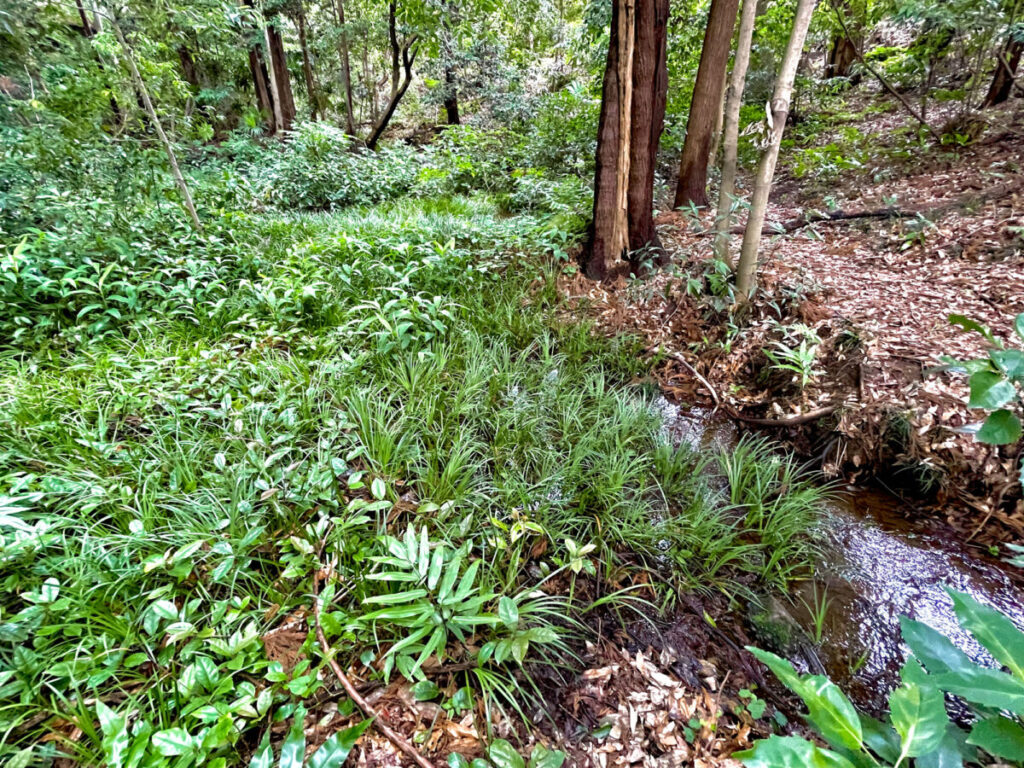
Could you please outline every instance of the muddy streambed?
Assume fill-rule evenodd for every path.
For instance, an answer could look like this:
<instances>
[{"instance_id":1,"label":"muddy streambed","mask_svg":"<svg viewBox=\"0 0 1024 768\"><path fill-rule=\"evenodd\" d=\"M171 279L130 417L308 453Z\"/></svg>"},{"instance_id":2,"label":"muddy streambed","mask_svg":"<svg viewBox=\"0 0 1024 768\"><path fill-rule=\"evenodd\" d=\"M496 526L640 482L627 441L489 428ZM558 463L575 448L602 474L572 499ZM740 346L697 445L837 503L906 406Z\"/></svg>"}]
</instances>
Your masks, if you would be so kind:
<instances>
[{"instance_id":1,"label":"muddy streambed","mask_svg":"<svg viewBox=\"0 0 1024 768\"><path fill-rule=\"evenodd\" d=\"M803 628L802 638L776 638L777 651L785 653L802 671L825 672L863 708L877 713L885 709L889 691L895 686L906 651L900 640L899 616L907 615L939 630L978 663L996 666L994 659L957 623L946 588L962 591L1008 615L1019 626L1024 628L1024 591L1009 577L1010 567L981 557L942 532L919 532L909 522L914 516L907 503L887 493L863 488L842 488L828 506L815 535L824 547L813 578L793 585L789 598L770 598L766 613L772 617L768 627L789 621ZM686 411L665 400L658 402L671 438L698 447L729 450L739 437L734 422L712 418L698 409ZM773 633L770 629L758 642L771 646ZM815 622L815 612L824 604L823 621Z\"/></svg>"}]
</instances>

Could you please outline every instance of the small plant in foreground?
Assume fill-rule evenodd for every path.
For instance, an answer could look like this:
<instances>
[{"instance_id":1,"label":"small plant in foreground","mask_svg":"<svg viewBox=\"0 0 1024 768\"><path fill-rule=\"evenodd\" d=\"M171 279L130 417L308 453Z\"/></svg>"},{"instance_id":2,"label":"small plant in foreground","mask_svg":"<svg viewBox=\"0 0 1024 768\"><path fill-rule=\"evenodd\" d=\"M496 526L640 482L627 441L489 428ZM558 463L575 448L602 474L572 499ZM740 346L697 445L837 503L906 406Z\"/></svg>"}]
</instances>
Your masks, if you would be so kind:
<instances>
[{"instance_id":1,"label":"small plant in foreground","mask_svg":"<svg viewBox=\"0 0 1024 768\"><path fill-rule=\"evenodd\" d=\"M540 744L535 745L527 762L508 741L502 739L495 739L489 746L487 752L487 759L477 758L471 762L461 755L454 753L448 758L448 765L452 768L561 768L566 758L566 754L562 751L552 750Z\"/></svg>"},{"instance_id":2,"label":"small plant in foreground","mask_svg":"<svg viewBox=\"0 0 1024 768\"><path fill-rule=\"evenodd\" d=\"M901 670L901 684L890 694L888 717L883 721L858 712L839 688L823 675L798 675L789 662L769 652L753 648L748 649L774 672L781 682L802 699L808 710L807 721L832 749L828 750L802 738L773 736L734 756L750 768L781 768L798 765L849 768L961 766L966 762L987 762L996 757L1005 764L1024 765L1024 633L999 611L978 602L967 594L950 591L958 621L1009 672L977 664L942 634L924 624L905 617L901 619L903 639L913 653ZM944 696L953 694L969 704L974 719L968 732L948 720Z\"/></svg>"}]
</instances>

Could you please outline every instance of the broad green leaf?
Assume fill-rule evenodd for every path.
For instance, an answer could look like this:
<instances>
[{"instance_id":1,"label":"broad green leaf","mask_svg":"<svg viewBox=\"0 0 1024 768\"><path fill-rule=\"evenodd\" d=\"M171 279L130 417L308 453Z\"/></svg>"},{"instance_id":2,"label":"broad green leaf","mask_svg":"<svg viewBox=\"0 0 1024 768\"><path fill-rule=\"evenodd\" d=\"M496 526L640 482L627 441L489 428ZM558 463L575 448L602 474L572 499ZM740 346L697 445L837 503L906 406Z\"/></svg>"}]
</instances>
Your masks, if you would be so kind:
<instances>
[{"instance_id":1,"label":"broad green leaf","mask_svg":"<svg viewBox=\"0 0 1024 768\"><path fill-rule=\"evenodd\" d=\"M440 694L440 690L434 682L428 680L424 680L416 683L411 687L411 691L416 701L428 701L434 699Z\"/></svg>"},{"instance_id":2,"label":"broad green leaf","mask_svg":"<svg viewBox=\"0 0 1024 768\"><path fill-rule=\"evenodd\" d=\"M444 561L445 549L443 545L439 545L433 553L428 573L427 587L430 591L436 588L442 572Z\"/></svg>"},{"instance_id":3,"label":"broad green leaf","mask_svg":"<svg viewBox=\"0 0 1024 768\"><path fill-rule=\"evenodd\" d=\"M306 740L304 729L304 720L305 712L301 708L296 711L292 725L282 746L278 764L279 768L302 768L305 754Z\"/></svg>"},{"instance_id":4,"label":"broad green leaf","mask_svg":"<svg viewBox=\"0 0 1024 768\"><path fill-rule=\"evenodd\" d=\"M172 601L164 599L155 601L151 607L152 612L161 618L171 620L177 620L179 615L177 607Z\"/></svg>"},{"instance_id":5,"label":"broad green leaf","mask_svg":"<svg viewBox=\"0 0 1024 768\"><path fill-rule=\"evenodd\" d=\"M154 733L152 737L152 745L162 757L184 755L192 749L192 740L188 732L181 728L171 728Z\"/></svg>"},{"instance_id":6,"label":"broad green leaf","mask_svg":"<svg viewBox=\"0 0 1024 768\"><path fill-rule=\"evenodd\" d=\"M97 701L96 708L103 735L103 747L107 762L111 768L118 768L123 764L129 745L129 738L126 719L118 714L101 701Z\"/></svg>"},{"instance_id":7,"label":"broad green leaf","mask_svg":"<svg viewBox=\"0 0 1024 768\"><path fill-rule=\"evenodd\" d=\"M970 398L969 407L989 410L998 409L1015 397L1016 391L1014 387L1002 374L989 371L978 371L969 377Z\"/></svg>"},{"instance_id":8,"label":"broad green leaf","mask_svg":"<svg viewBox=\"0 0 1024 768\"><path fill-rule=\"evenodd\" d=\"M905 681L901 686L894 690L889 699L892 723L902 740L900 757L897 763L902 763L906 757L916 757L936 750L940 745L944 737L948 721L943 694L940 690L932 686Z\"/></svg>"},{"instance_id":9,"label":"broad green leaf","mask_svg":"<svg viewBox=\"0 0 1024 768\"><path fill-rule=\"evenodd\" d=\"M1024 681L1024 634L1004 615L994 608L981 604L968 594L950 590L955 612L962 626L972 634L997 660L1008 668L1018 680Z\"/></svg>"},{"instance_id":10,"label":"broad green leaf","mask_svg":"<svg viewBox=\"0 0 1024 768\"><path fill-rule=\"evenodd\" d=\"M804 684L790 662L772 653L748 645L746 649L760 661L768 667L784 685L799 696L803 697Z\"/></svg>"},{"instance_id":11,"label":"broad green leaf","mask_svg":"<svg viewBox=\"0 0 1024 768\"><path fill-rule=\"evenodd\" d=\"M495 739L488 748L488 756L496 768L525 768L525 761L509 742L503 739Z\"/></svg>"},{"instance_id":12,"label":"broad green leaf","mask_svg":"<svg viewBox=\"0 0 1024 768\"><path fill-rule=\"evenodd\" d=\"M860 719L853 705L837 686L825 677L821 676L804 677L805 687L802 697L809 710L808 719L834 748L844 747L853 751L859 750L863 742Z\"/></svg>"},{"instance_id":13,"label":"broad green leaf","mask_svg":"<svg viewBox=\"0 0 1024 768\"><path fill-rule=\"evenodd\" d=\"M1008 710L1016 714L1024 714L1024 683L1001 671L979 667L972 668L933 676L933 683L944 691L960 696L968 701L985 706Z\"/></svg>"},{"instance_id":14,"label":"broad green leaf","mask_svg":"<svg viewBox=\"0 0 1024 768\"><path fill-rule=\"evenodd\" d=\"M974 725L967 740L968 743L979 747L987 753L993 756L1017 762L1024 761L1024 729L1016 722L1005 717L993 716Z\"/></svg>"},{"instance_id":15,"label":"broad green leaf","mask_svg":"<svg viewBox=\"0 0 1024 768\"><path fill-rule=\"evenodd\" d=\"M1016 316L1014 324L1014 328L1019 338L1024 339L1024 312Z\"/></svg>"},{"instance_id":16,"label":"broad green leaf","mask_svg":"<svg viewBox=\"0 0 1024 768\"><path fill-rule=\"evenodd\" d=\"M341 768L355 744L368 727L372 724L372 720L368 719L356 725L342 731L335 732L321 745L311 757L309 763L309 768Z\"/></svg>"},{"instance_id":17,"label":"broad green leaf","mask_svg":"<svg viewBox=\"0 0 1024 768\"><path fill-rule=\"evenodd\" d=\"M889 763L895 763L899 756L900 746L900 737L890 725L860 712L861 727L864 744L874 753Z\"/></svg>"},{"instance_id":18,"label":"broad green leaf","mask_svg":"<svg viewBox=\"0 0 1024 768\"><path fill-rule=\"evenodd\" d=\"M529 761L529 768L561 768L566 758L566 754L562 751L550 749L541 744L537 744L532 750Z\"/></svg>"},{"instance_id":19,"label":"broad green leaf","mask_svg":"<svg viewBox=\"0 0 1024 768\"><path fill-rule=\"evenodd\" d=\"M1016 443L1020 439L1022 432L1020 420L1011 410L1001 409L991 412L975 436L978 442L995 445L1003 445Z\"/></svg>"},{"instance_id":20,"label":"broad green leaf","mask_svg":"<svg viewBox=\"0 0 1024 768\"><path fill-rule=\"evenodd\" d=\"M16 752L8 758L4 765L4 768L28 768L33 762L33 756L34 746L31 745Z\"/></svg>"},{"instance_id":21,"label":"broad green leaf","mask_svg":"<svg viewBox=\"0 0 1024 768\"><path fill-rule=\"evenodd\" d=\"M991 331L985 326L972 319L960 314L950 314L947 319L951 324L956 325L962 328L966 331L972 331L977 332L982 335L985 339L995 346L998 346L997 342Z\"/></svg>"},{"instance_id":22,"label":"broad green leaf","mask_svg":"<svg viewBox=\"0 0 1024 768\"><path fill-rule=\"evenodd\" d=\"M382 478L377 477L372 480L371 485L371 494L375 499L380 500L385 497L387 490L386 484Z\"/></svg>"},{"instance_id":23,"label":"broad green leaf","mask_svg":"<svg viewBox=\"0 0 1024 768\"><path fill-rule=\"evenodd\" d=\"M398 593L372 596L364 599L364 604L371 604L392 605L407 602L411 602L427 596L428 594L427 590L421 588Z\"/></svg>"},{"instance_id":24,"label":"broad green leaf","mask_svg":"<svg viewBox=\"0 0 1024 768\"><path fill-rule=\"evenodd\" d=\"M463 755L456 753L451 753L448 758L447 765L451 768L470 768L470 763Z\"/></svg>"},{"instance_id":25,"label":"broad green leaf","mask_svg":"<svg viewBox=\"0 0 1024 768\"><path fill-rule=\"evenodd\" d=\"M519 618L518 608L514 600L508 597L504 596L499 600L498 609L498 615L500 620L510 629L514 629L518 626Z\"/></svg>"},{"instance_id":26,"label":"broad green leaf","mask_svg":"<svg viewBox=\"0 0 1024 768\"><path fill-rule=\"evenodd\" d=\"M774 735L766 739L757 741L752 749L734 753L732 757L740 761L749 768L854 768L853 764L845 758L831 751L819 748L815 744L796 736L778 736Z\"/></svg>"},{"instance_id":27,"label":"broad green leaf","mask_svg":"<svg viewBox=\"0 0 1024 768\"><path fill-rule=\"evenodd\" d=\"M1002 349L1000 350L991 350L990 357L997 366L1009 379L1019 381L1024 381L1024 352L1016 349Z\"/></svg>"},{"instance_id":28,"label":"broad green leaf","mask_svg":"<svg viewBox=\"0 0 1024 768\"><path fill-rule=\"evenodd\" d=\"M963 651L958 648L944 635L926 624L903 616L900 620L902 637L915 656L932 675L973 669L976 665Z\"/></svg>"},{"instance_id":29,"label":"broad green leaf","mask_svg":"<svg viewBox=\"0 0 1024 768\"><path fill-rule=\"evenodd\" d=\"M963 764L965 753L975 751L964 748L963 744L965 733L955 726L949 723L945 734L938 748L917 758L914 762L916 768L963 768Z\"/></svg>"}]
</instances>

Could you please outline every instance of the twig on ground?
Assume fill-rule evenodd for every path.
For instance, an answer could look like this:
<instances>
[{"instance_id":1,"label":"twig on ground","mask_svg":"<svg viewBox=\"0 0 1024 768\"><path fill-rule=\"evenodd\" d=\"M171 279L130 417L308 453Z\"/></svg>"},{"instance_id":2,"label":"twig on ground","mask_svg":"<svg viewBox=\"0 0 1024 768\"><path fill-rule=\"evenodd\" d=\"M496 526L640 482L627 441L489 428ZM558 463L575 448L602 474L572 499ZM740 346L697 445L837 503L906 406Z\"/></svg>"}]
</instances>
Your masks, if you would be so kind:
<instances>
[{"instance_id":1,"label":"twig on ground","mask_svg":"<svg viewBox=\"0 0 1024 768\"><path fill-rule=\"evenodd\" d=\"M366 716L373 719L373 726L397 748L422 768L437 768L400 734L389 726L366 700L348 677L334 658L322 627L320 620L319 593L317 574L313 575L313 591L314 597L312 610L316 635L324 655L338 680L349 697ZM317 558L322 554L324 543L322 541Z\"/></svg>"},{"instance_id":2,"label":"twig on ground","mask_svg":"<svg viewBox=\"0 0 1024 768\"><path fill-rule=\"evenodd\" d=\"M716 391L706 378L701 375L697 370L678 353L668 353L669 357L687 368L707 390L711 396L715 404L716 409L723 405Z\"/></svg>"},{"instance_id":3,"label":"twig on ground","mask_svg":"<svg viewBox=\"0 0 1024 768\"><path fill-rule=\"evenodd\" d=\"M838 406L831 405L800 414L772 419L746 416L725 405L725 410L734 418L744 422L762 426L777 427L790 427L805 424L831 414L837 410Z\"/></svg>"}]
</instances>

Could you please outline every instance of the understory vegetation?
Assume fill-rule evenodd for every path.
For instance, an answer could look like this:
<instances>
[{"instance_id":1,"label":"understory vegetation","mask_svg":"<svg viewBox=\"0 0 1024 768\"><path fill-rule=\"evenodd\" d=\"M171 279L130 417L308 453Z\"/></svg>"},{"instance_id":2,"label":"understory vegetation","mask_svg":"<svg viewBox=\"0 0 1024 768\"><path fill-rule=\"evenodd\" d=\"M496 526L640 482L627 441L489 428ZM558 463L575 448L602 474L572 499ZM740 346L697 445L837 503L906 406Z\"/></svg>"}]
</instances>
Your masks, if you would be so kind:
<instances>
[{"instance_id":1,"label":"understory vegetation","mask_svg":"<svg viewBox=\"0 0 1024 768\"><path fill-rule=\"evenodd\" d=\"M555 283L562 253L576 238L556 212L503 214L507 203L484 190L415 198L388 194L374 206L315 213L245 212L271 188L289 209L297 203L283 179L308 149L301 133L274 158L272 186L227 165L196 176L205 224L201 233L188 229L155 188L110 201L119 184L101 172L75 192L86 207L37 185L31 224L8 207L5 226L26 232L4 250L2 323L8 341L0 367L3 558L3 725L6 753L130 765L232 763L253 753L267 727L334 686L310 619L312 592L321 590L321 625L337 659L383 681L400 675L436 696L432 681L451 663L463 666L453 712L476 711L486 732L497 710L514 719L531 717L543 694L531 681L538 664L564 675L599 611L630 621L690 590L750 595L806 566L814 549L807 536L823 494L766 443L750 442L721 459L672 445L664 435L634 340L596 336L585 322L565 324ZM290 664L268 655L274 630L298 622L303 633ZM424 163L386 154L365 160L409 177L423 174ZM324 188L342 195L347 171L333 164ZM100 160L145 162L130 153Z\"/></svg>"}]
</instances>

